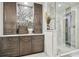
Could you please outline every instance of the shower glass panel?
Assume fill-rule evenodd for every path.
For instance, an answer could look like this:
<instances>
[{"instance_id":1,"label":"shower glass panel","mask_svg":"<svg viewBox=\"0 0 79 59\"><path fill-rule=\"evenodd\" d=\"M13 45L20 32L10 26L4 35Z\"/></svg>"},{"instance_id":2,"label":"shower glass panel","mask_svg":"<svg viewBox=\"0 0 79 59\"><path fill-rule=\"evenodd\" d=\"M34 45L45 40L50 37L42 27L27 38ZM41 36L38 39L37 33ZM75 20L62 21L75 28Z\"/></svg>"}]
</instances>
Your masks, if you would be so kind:
<instances>
[{"instance_id":1,"label":"shower glass panel","mask_svg":"<svg viewBox=\"0 0 79 59\"><path fill-rule=\"evenodd\" d=\"M65 25L65 45L67 46L71 46L71 20L72 20L71 16L72 18L71 13L67 13L69 14L66 14Z\"/></svg>"}]
</instances>

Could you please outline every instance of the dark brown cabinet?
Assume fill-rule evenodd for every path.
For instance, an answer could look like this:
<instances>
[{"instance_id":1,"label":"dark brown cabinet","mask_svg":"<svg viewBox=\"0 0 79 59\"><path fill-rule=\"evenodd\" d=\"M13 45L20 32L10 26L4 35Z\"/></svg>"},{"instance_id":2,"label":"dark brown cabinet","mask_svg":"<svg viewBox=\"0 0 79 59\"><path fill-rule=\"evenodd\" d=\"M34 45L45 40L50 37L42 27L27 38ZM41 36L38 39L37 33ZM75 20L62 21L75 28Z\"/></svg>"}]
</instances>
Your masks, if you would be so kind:
<instances>
[{"instance_id":1,"label":"dark brown cabinet","mask_svg":"<svg viewBox=\"0 0 79 59\"><path fill-rule=\"evenodd\" d=\"M22 55L26 55L31 53L31 36L21 36L20 38L19 36L20 44L20 57Z\"/></svg>"},{"instance_id":2,"label":"dark brown cabinet","mask_svg":"<svg viewBox=\"0 0 79 59\"><path fill-rule=\"evenodd\" d=\"M3 17L4 29L4 34L16 34L16 2L4 2L3 5Z\"/></svg>"},{"instance_id":3,"label":"dark brown cabinet","mask_svg":"<svg viewBox=\"0 0 79 59\"><path fill-rule=\"evenodd\" d=\"M36 35L32 36L20 36L6 37L0 37L0 57L10 57L21 56L30 54L35 53L43 52L44 50L44 35Z\"/></svg>"},{"instance_id":4,"label":"dark brown cabinet","mask_svg":"<svg viewBox=\"0 0 79 59\"><path fill-rule=\"evenodd\" d=\"M10 56L8 57L17 56L19 55L19 41L17 37L4 37L6 38L1 38L0 40L1 42L0 43L2 46L0 48L0 56Z\"/></svg>"},{"instance_id":5,"label":"dark brown cabinet","mask_svg":"<svg viewBox=\"0 0 79 59\"><path fill-rule=\"evenodd\" d=\"M32 36L32 53L41 52L44 50L44 36L38 35L40 36Z\"/></svg>"},{"instance_id":6,"label":"dark brown cabinet","mask_svg":"<svg viewBox=\"0 0 79 59\"><path fill-rule=\"evenodd\" d=\"M28 55L29 54L42 52L44 51L44 36L42 35L38 35L36 36L26 36L28 37L24 36L20 37L20 56L23 55Z\"/></svg>"},{"instance_id":7,"label":"dark brown cabinet","mask_svg":"<svg viewBox=\"0 0 79 59\"><path fill-rule=\"evenodd\" d=\"M42 33L42 5L40 4L34 3L34 33Z\"/></svg>"}]
</instances>

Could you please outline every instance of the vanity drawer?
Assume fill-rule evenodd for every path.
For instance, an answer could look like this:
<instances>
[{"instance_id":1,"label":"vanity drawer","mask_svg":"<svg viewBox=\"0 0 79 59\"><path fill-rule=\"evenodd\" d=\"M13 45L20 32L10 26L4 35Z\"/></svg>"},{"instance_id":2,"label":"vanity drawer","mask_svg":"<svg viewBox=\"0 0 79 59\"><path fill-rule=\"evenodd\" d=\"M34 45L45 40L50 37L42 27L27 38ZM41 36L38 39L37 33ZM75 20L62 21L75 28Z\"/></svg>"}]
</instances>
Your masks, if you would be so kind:
<instances>
[{"instance_id":1,"label":"vanity drawer","mask_svg":"<svg viewBox=\"0 0 79 59\"><path fill-rule=\"evenodd\" d=\"M19 50L15 49L2 49L4 50L0 50L0 57L12 57L19 56Z\"/></svg>"},{"instance_id":2,"label":"vanity drawer","mask_svg":"<svg viewBox=\"0 0 79 59\"><path fill-rule=\"evenodd\" d=\"M19 48L19 41L18 37L4 37L2 42L6 44L3 44L3 49L11 49L14 48L12 49L16 48L15 49Z\"/></svg>"},{"instance_id":3,"label":"vanity drawer","mask_svg":"<svg viewBox=\"0 0 79 59\"><path fill-rule=\"evenodd\" d=\"M36 36L32 36L32 39L44 39L44 35L34 35Z\"/></svg>"}]
</instances>

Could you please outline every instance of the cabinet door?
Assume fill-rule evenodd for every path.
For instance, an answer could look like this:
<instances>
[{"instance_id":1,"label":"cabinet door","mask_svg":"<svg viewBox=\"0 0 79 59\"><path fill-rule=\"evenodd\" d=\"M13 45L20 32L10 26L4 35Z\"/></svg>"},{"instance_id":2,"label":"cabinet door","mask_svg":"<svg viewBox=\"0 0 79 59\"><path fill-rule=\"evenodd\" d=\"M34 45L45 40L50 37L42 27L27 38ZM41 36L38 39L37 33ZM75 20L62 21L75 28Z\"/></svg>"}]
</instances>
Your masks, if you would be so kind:
<instances>
[{"instance_id":1,"label":"cabinet door","mask_svg":"<svg viewBox=\"0 0 79 59\"><path fill-rule=\"evenodd\" d=\"M40 4L34 3L34 33L42 33L42 20L43 22L42 17L42 5Z\"/></svg>"},{"instance_id":2,"label":"cabinet door","mask_svg":"<svg viewBox=\"0 0 79 59\"><path fill-rule=\"evenodd\" d=\"M4 17L4 20L7 22L15 22L16 20L16 2L4 2L3 5L4 10L3 11L4 15L3 13Z\"/></svg>"},{"instance_id":3,"label":"cabinet door","mask_svg":"<svg viewBox=\"0 0 79 59\"><path fill-rule=\"evenodd\" d=\"M3 5L3 17L4 29L4 34L16 34L16 3L14 2L4 2Z\"/></svg>"},{"instance_id":4,"label":"cabinet door","mask_svg":"<svg viewBox=\"0 0 79 59\"><path fill-rule=\"evenodd\" d=\"M18 37L7 37L0 39L1 40L0 44L2 45L0 48L0 56L4 56L3 57L7 56L8 57L19 56L19 42Z\"/></svg>"},{"instance_id":5,"label":"cabinet door","mask_svg":"<svg viewBox=\"0 0 79 59\"><path fill-rule=\"evenodd\" d=\"M31 36L23 36L21 37L20 38L20 57L22 55L26 55L31 53Z\"/></svg>"},{"instance_id":6,"label":"cabinet door","mask_svg":"<svg viewBox=\"0 0 79 59\"><path fill-rule=\"evenodd\" d=\"M45 51L44 50L44 36L39 35L37 36L32 36L32 53L39 52Z\"/></svg>"}]
</instances>

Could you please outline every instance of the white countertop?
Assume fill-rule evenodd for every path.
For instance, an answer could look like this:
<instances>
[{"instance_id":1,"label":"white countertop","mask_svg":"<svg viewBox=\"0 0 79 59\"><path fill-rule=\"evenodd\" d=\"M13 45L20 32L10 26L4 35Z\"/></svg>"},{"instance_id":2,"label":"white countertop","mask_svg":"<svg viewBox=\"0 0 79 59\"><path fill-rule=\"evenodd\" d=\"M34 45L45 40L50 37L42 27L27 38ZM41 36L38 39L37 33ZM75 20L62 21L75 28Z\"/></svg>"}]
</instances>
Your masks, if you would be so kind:
<instances>
[{"instance_id":1,"label":"white countertop","mask_svg":"<svg viewBox=\"0 0 79 59\"><path fill-rule=\"evenodd\" d=\"M8 37L19 36L28 36L39 35L45 35L43 34L39 34L41 33L37 34L19 34L7 35L0 35L0 37Z\"/></svg>"}]
</instances>

